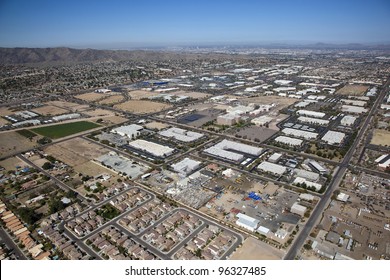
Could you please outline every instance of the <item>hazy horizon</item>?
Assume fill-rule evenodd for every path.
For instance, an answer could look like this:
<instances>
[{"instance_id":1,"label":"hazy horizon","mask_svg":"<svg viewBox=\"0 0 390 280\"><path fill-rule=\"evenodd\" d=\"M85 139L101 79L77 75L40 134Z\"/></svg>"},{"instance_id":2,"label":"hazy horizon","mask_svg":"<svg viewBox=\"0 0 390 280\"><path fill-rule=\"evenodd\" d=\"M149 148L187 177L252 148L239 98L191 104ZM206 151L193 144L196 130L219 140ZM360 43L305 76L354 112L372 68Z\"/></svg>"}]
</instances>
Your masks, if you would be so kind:
<instances>
[{"instance_id":1,"label":"hazy horizon","mask_svg":"<svg viewBox=\"0 0 390 280\"><path fill-rule=\"evenodd\" d=\"M64 2L41 0L34 1L18 0L5 0L0 2L0 47L57 47L94 48L127 48L219 45L313 44L320 43L333 44L390 44L390 1L383 0L365 1L361 0L355 1L309 1L305 0L293 1L280 0L274 1L208 1L202 0L193 2L183 1L125 1L119 0L107 2L103 1L76 1L72 0Z\"/></svg>"}]
</instances>

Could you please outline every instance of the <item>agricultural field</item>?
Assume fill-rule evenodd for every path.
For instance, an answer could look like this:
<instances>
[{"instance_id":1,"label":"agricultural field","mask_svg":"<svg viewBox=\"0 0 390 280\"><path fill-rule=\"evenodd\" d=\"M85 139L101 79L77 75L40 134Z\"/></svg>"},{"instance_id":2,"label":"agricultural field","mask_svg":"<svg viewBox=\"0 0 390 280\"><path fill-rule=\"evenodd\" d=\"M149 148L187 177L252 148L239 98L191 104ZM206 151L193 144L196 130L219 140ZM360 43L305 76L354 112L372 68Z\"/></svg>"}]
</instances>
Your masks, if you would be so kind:
<instances>
[{"instance_id":1,"label":"agricultural field","mask_svg":"<svg viewBox=\"0 0 390 280\"><path fill-rule=\"evenodd\" d=\"M34 108L32 111L39 114L43 116L53 116L65 114L69 112L69 110L61 108L56 106L51 105L48 105L37 108Z\"/></svg>"},{"instance_id":2,"label":"agricultural field","mask_svg":"<svg viewBox=\"0 0 390 280\"><path fill-rule=\"evenodd\" d=\"M371 141L371 144L375 145L386 146L390 146L390 131L385 130L381 129L375 129L374 132L373 137Z\"/></svg>"},{"instance_id":3,"label":"agricultural field","mask_svg":"<svg viewBox=\"0 0 390 280\"><path fill-rule=\"evenodd\" d=\"M172 107L171 105L160 103L150 101L138 100L131 100L133 101L129 101L114 106L114 108L130 112L130 113L141 114L152 113L161 111Z\"/></svg>"},{"instance_id":4,"label":"agricultural field","mask_svg":"<svg viewBox=\"0 0 390 280\"><path fill-rule=\"evenodd\" d=\"M33 148L37 146L36 142L29 139L17 132L2 132L0 135L0 158L6 157L14 153L24 151L24 150Z\"/></svg>"},{"instance_id":5,"label":"agricultural field","mask_svg":"<svg viewBox=\"0 0 390 280\"><path fill-rule=\"evenodd\" d=\"M368 86L360 85L345 85L344 87L340 89L336 92L337 94L346 95L362 96L369 88Z\"/></svg>"},{"instance_id":6,"label":"agricultural field","mask_svg":"<svg viewBox=\"0 0 390 280\"><path fill-rule=\"evenodd\" d=\"M56 125L37 128L32 129L32 131L39 134L43 136L46 136L52 139L56 139L64 137L81 132L95 128L100 127L97 124L85 121L78 121L80 122L67 123Z\"/></svg>"}]
</instances>

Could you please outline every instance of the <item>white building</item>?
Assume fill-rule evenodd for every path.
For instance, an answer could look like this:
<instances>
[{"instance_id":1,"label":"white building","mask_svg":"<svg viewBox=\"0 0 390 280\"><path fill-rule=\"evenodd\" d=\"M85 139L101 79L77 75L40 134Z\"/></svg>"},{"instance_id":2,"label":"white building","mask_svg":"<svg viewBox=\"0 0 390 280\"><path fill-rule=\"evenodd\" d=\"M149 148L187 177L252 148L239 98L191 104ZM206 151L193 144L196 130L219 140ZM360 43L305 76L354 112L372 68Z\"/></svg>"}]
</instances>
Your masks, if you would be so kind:
<instances>
[{"instance_id":1,"label":"white building","mask_svg":"<svg viewBox=\"0 0 390 280\"><path fill-rule=\"evenodd\" d=\"M259 222L260 221L245 214L239 213L235 216L239 219L236 222L237 225L246 229L253 232L255 231L258 225Z\"/></svg>"},{"instance_id":2,"label":"white building","mask_svg":"<svg viewBox=\"0 0 390 280\"><path fill-rule=\"evenodd\" d=\"M292 206L290 210L291 213L293 213L297 214L301 216L305 216L304 215L307 210L307 207L303 206L296 202L292 205Z\"/></svg>"},{"instance_id":3,"label":"white building","mask_svg":"<svg viewBox=\"0 0 390 280\"><path fill-rule=\"evenodd\" d=\"M340 124L344 126L351 126L355 123L356 119L357 118L349 115L347 115L345 116L341 119Z\"/></svg>"},{"instance_id":4,"label":"white building","mask_svg":"<svg viewBox=\"0 0 390 280\"><path fill-rule=\"evenodd\" d=\"M304 141L299 139L283 136L279 136L275 138L275 141L279 143L286 144L290 146L301 146L303 142Z\"/></svg>"},{"instance_id":5,"label":"white building","mask_svg":"<svg viewBox=\"0 0 390 280\"><path fill-rule=\"evenodd\" d=\"M301 177L311 181L318 181L319 179L319 174L314 172L309 171L302 169L294 169L294 173L297 177Z\"/></svg>"},{"instance_id":6,"label":"white building","mask_svg":"<svg viewBox=\"0 0 390 280\"><path fill-rule=\"evenodd\" d=\"M337 197L337 200L344 202L347 202L350 196L344 193L340 192Z\"/></svg>"},{"instance_id":7,"label":"white building","mask_svg":"<svg viewBox=\"0 0 390 280\"><path fill-rule=\"evenodd\" d=\"M261 126L265 125L269 123L273 120L273 118L268 116L262 116L255 118L250 121L257 126Z\"/></svg>"},{"instance_id":8,"label":"white building","mask_svg":"<svg viewBox=\"0 0 390 280\"><path fill-rule=\"evenodd\" d=\"M61 121L65 120L74 119L80 118L81 115L77 113L73 113L71 114L67 114L56 116L52 118L55 121Z\"/></svg>"},{"instance_id":9,"label":"white building","mask_svg":"<svg viewBox=\"0 0 390 280\"><path fill-rule=\"evenodd\" d=\"M158 134L165 137L170 138L174 138L179 141L184 142L192 142L197 140L203 137L205 135L203 134L179 128L170 128L159 132Z\"/></svg>"},{"instance_id":10,"label":"white building","mask_svg":"<svg viewBox=\"0 0 390 280\"><path fill-rule=\"evenodd\" d=\"M318 135L318 133L310 132L296 129L288 128L284 128L281 132L287 135L295 136L296 137L300 137L308 140L312 139L316 139Z\"/></svg>"},{"instance_id":11,"label":"white building","mask_svg":"<svg viewBox=\"0 0 390 280\"><path fill-rule=\"evenodd\" d=\"M176 172L180 174L187 175L191 173L200 167L201 163L200 161L193 160L189 158L184 158L183 160L177 163L172 165L172 167L174 170Z\"/></svg>"},{"instance_id":12,"label":"white building","mask_svg":"<svg viewBox=\"0 0 390 280\"><path fill-rule=\"evenodd\" d=\"M367 112L368 110L362 107L355 106L349 105L342 105L341 111L342 110L343 112L347 112L357 114L361 114Z\"/></svg>"},{"instance_id":13,"label":"white building","mask_svg":"<svg viewBox=\"0 0 390 280\"><path fill-rule=\"evenodd\" d=\"M269 173L280 176L284 174L287 170L288 169L284 166L276 164L269 162L265 161L261 163L260 163L257 168L262 171L268 173Z\"/></svg>"},{"instance_id":14,"label":"white building","mask_svg":"<svg viewBox=\"0 0 390 280\"><path fill-rule=\"evenodd\" d=\"M321 190L322 186L323 185L313 182L309 181L304 178L300 177L296 177L294 181L293 182L294 186L295 185L301 184L300 185L304 184L308 187L314 188L317 191Z\"/></svg>"},{"instance_id":15,"label":"white building","mask_svg":"<svg viewBox=\"0 0 390 280\"><path fill-rule=\"evenodd\" d=\"M329 124L329 120L317 119L318 118L304 117L302 116L298 118L298 121L305 123L315 124L327 126Z\"/></svg>"},{"instance_id":16,"label":"white building","mask_svg":"<svg viewBox=\"0 0 390 280\"><path fill-rule=\"evenodd\" d=\"M296 113L299 115L318 118L322 118L327 114L320 112L306 110L298 110Z\"/></svg>"},{"instance_id":17,"label":"white building","mask_svg":"<svg viewBox=\"0 0 390 280\"><path fill-rule=\"evenodd\" d=\"M212 155L234 161L238 162L244 159L243 154L247 154L255 156L259 156L264 149L256 147L228 140L224 140L209 148L204 150L204 152Z\"/></svg>"},{"instance_id":18,"label":"white building","mask_svg":"<svg viewBox=\"0 0 390 280\"><path fill-rule=\"evenodd\" d=\"M315 197L315 196L312 195L307 193L303 193L299 195L299 198L303 200L309 201L313 201Z\"/></svg>"},{"instance_id":19,"label":"white building","mask_svg":"<svg viewBox=\"0 0 390 280\"><path fill-rule=\"evenodd\" d=\"M276 163L281 159L282 155L281 153L275 153L271 155L268 159L268 161L272 163Z\"/></svg>"},{"instance_id":20,"label":"white building","mask_svg":"<svg viewBox=\"0 0 390 280\"><path fill-rule=\"evenodd\" d=\"M174 150L174 149L167 146L165 146L152 142L147 141L140 139L135 140L129 143L129 146L137 150L154 155L155 156L165 158L163 157L167 157L172 154L173 154Z\"/></svg>"},{"instance_id":21,"label":"white building","mask_svg":"<svg viewBox=\"0 0 390 280\"><path fill-rule=\"evenodd\" d=\"M322 138L323 141L327 142L327 143L332 145L337 144L341 144L341 143L345 137L345 134L341 132L333 131L329 130Z\"/></svg>"},{"instance_id":22,"label":"white building","mask_svg":"<svg viewBox=\"0 0 390 280\"><path fill-rule=\"evenodd\" d=\"M365 101L357 100L345 99L341 99L340 101L346 104L351 105L363 107L366 106L367 102Z\"/></svg>"},{"instance_id":23,"label":"white building","mask_svg":"<svg viewBox=\"0 0 390 280\"><path fill-rule=\"evenodd\" d=\"M129 138L130 139L134 138L140 135L140 133L143 129L143 127L139 125L135 124L130 124L132 125L123 126L116 128L112 129L110 133L114 133L124 137L125 136Z\"/></svg>"}]
</instances>

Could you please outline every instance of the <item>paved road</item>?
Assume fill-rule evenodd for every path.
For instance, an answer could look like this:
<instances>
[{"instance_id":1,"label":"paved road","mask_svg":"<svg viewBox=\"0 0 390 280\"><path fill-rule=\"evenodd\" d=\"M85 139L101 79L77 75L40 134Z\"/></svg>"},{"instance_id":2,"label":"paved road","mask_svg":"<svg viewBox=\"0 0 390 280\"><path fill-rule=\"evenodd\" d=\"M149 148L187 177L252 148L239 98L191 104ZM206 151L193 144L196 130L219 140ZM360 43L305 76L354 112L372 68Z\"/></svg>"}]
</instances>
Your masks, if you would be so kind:
<instances>
[{"instance_id":1,"label":"paved road","mask_svg":"<svg viewBox=\"0 0 390 280\"><path fill-rule=\"evenodd\" d=\"M309 234L314 226L316 225L318 219L322 214L330 199L335 189L339 186L348 167L356 148L366 131L368 126L370 123L372 118L378 107L382 101L387 92L390 82L390 78L389 78L371 109L355 140L341 163L340 167L338 167L334 177L328 188L316 207L305 225L302 230L298 234L289 250L285 256L284 259L290 260L295 259Z\"/></svg>"},{"instance_id":2,"label":"paved road","mask_svg":"<svg viewBox=\"0 0 390 280\"><path fill-rule=\"evenodd\" d=\"M4 243L7 247L9 249L14 251L12 253L20 260L26 260L28 259L20 249L14 242L9 234L4 229L0 227L0 233L1 243Z\"/></svg>"}]
</instances>

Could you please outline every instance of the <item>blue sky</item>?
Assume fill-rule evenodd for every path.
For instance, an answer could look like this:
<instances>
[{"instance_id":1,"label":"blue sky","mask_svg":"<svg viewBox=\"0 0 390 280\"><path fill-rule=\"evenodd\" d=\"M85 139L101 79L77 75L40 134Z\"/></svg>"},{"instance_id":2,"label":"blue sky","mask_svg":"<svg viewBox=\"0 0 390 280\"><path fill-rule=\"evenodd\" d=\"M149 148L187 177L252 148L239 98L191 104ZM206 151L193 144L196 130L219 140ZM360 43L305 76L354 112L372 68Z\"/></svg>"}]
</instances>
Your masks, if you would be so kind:
<instances>
[{"instance_id":1,"label":"blue sky","mask_svg":"<svg viewBox=\"0 0 390 280\"><path fill-rule=\"evenodd\" d=\"M253 43L314 43L318 42L335 43L367 43L390 42L390 0L294 0L252 0L226 1L216 0L183 0L179 1L167 0L114 0L110 1L96 0L68 0L64 1L30 0L0 0L0 47L49 47L60 46L89 47L120 46L127 45L131 46L197 44L218 43L236 43L240 44Z\"/></svg>"}]
</instances>

